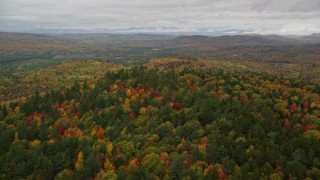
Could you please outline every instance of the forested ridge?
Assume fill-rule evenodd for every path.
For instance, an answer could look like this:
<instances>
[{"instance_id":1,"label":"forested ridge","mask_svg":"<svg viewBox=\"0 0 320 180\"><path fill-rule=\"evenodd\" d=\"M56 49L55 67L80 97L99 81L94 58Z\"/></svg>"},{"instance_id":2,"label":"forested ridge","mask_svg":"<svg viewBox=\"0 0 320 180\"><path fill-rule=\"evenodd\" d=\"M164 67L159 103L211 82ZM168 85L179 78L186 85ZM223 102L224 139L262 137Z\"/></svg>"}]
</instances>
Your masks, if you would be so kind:
<instances>
[{"instance_id":1,"label":"forested ridge","mask_svg":"<svg viewBox=\"0 0 320 180\"><path fill-rule=\"evenodd\" d=\"M319 83L304 83L295 79L288 79L254 73L233 72L205 69L159 69L133 66L116 72L107 72L105 77L96 82L92 81L75 82L70 88L50 91L44 94L37 93L23 101L2 105L0 116L0 179L174 179L300 179L307 178L316 179L320 177L320 137L319 126L320 108Z\"/></svg>"}]
</instances>

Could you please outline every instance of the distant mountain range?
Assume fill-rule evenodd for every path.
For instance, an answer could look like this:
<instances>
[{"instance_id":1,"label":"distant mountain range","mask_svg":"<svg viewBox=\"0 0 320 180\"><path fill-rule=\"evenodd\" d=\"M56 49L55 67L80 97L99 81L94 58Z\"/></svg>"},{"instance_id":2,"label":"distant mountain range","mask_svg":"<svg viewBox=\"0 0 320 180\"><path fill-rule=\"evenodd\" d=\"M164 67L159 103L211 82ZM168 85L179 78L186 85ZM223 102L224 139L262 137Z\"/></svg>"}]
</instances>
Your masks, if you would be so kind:
<instances>
[{"instance_id":1,"label":"distant mountain range","mask_svg":"<svg viewBox=\"0 0 320 180\"><path fill-rule=\"evenodd\" d=\"M131 61L162 57L187 57L206 58L229 59L234 59L275 62L310 61L320 60L320 34L314 34L307 36L297 36L261 35L252 34L246 35L241 35L205 36L201 35L181 36L157 34L119 34L99 33L77 34L42 34L14 33L0 32L0 61L7 62L14 60L35 58L74 59L97 59L106 61L123 63Z\"/></svg>"},{"instance_id":2,"label":"distant mountain range","mask_svg":"<svg viewBox=\"0 0 320 180\"><path fill-rule=\"evenodd\" d=\"M140 33L136 34L122 34L100 33L84 33L72 34L74 33L66 34L40 34L22 33L0 32L1 42L5 39L12 38L16 39L23 38L28 38L40 40L42 41L47 40L61 41L80 40L99 42L106 43L117 43L143 41L172 41L176 43L200 43L216 45L276 45L295 44L299 44L320 43L320 33L316 33L311 35L305 36L291 36L269 35L260 35L256 34L242 35L231 35L215 36L193 35L178 36L176 35L154 34L144 34Z\"/></svg>"},{"instance_id":3,"label":"distant mountain range","mask_svg":"<svg viewBox=\"0 0 320 180\"><path fill-rule=\"evenodd\" d=\"M245 35L231 35L215 36L193 35L178 36L176 35L154 34L121 34L99 33L90 33L86 34L46 34L52 36L63 38L68 38L80 40L92 40L98 42L122 42L145 41L171 40L178 43L192 43L196 42L213 44L220 45L276 45L295 44L299 44L320 43L320 34L314 34L306 36L291 36L269 35L259 35L255 34Z\"/></svg>"},{"instance_id":4,"label":"distant mountain range","mask_svg":"<svg viewBox=\"0 0 320 180\"><path fill-rule=\"evenodd\" d=\"M313 35L303 36L298 36L290 37L275 35L232 35L234 36L227 35L214 37L198 35L188 36L180 36L174 39L174 41L183 43L194 42L199 42L220 45L275 45L296 44L297 44L320 43L320 35L318 34L311 34Z\"/></svg>"},{"instance_id":5,"label":"distant mountain range","mask_svg":"<svg viewBox=\"0 0 320 180\"><path fill-rule=\"evenodd\" d=\"M63 38L67 38L81 40L92 40L96 42L115 42L113 43L119 42L123 42L142 41L161 40L169 40L174 38L177 37L172 35L152 34L119 34L101 33L87 33L83 34L48 34L46 35L51 36Z\"/></svg>"},{"instance_id":6,"label":"distant mountain range","mask_svg":"<svg viewBox=\"0 0 320 180\"><path fill-rule=\"evenodd\" d=\"M196 35L192 36L181 36L174 39L174 41L181 43L191 43L200 42L208 44L223 45L262 45L277 44L282 43L281 41L269 39L263 36L238 35L230 36L229 35L214 37Z\"/></svg>"}]
</instances>

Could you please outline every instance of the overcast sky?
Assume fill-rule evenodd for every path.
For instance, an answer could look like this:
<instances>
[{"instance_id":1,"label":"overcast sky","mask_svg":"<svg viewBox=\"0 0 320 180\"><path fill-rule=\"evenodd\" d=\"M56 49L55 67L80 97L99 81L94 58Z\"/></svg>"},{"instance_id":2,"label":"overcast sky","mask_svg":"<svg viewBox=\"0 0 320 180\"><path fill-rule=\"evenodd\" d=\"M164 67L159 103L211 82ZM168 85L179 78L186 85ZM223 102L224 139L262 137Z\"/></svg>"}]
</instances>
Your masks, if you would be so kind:
<instances>
[{"instance_id":1,"label":"overcast sky","mask_svg":"<svg viewBox=\"0 0 320 180\"><path fill-rule=\"evenodd\" d=\"M320 32L320 0L0 0L0 31L25 31L29 29L80 29L95 30L100 28L113 29L114 31L151 32L196 32L217 32L221 31L232 34L241 32L243 33L303 35Z\"/></svg>"}]
</instances>

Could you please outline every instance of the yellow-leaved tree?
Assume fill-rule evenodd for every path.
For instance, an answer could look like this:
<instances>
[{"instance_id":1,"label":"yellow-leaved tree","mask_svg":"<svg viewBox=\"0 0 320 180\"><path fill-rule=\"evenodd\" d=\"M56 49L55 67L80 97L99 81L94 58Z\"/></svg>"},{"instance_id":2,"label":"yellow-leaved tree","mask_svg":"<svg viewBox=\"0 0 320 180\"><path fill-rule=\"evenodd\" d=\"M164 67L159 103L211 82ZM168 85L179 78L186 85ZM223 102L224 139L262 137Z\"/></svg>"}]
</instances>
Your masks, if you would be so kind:
<instances>
[{"instance_id":1,"label":"yellow-leaved tree","mask_svg":"<svg viewBox=\"0 0 320 180\"><path fill-rule=\"evenodd\" d=\"M108 142L106 146L106 151L109 153L107 154L112 154L113 146L112 142Z\"/></svg>"},{"instance_id":2,"label":"yellow-leaved tree","mask_svg":"<svg viewBox=\"0 0 320 180\"><path fill-rule=\"evenodd\" d=\"M83 154L81 150L78 154L76 163L75 164L75 169L79 169L78 170L82 168L83 166Z\"/></svg>"}]
</instances>

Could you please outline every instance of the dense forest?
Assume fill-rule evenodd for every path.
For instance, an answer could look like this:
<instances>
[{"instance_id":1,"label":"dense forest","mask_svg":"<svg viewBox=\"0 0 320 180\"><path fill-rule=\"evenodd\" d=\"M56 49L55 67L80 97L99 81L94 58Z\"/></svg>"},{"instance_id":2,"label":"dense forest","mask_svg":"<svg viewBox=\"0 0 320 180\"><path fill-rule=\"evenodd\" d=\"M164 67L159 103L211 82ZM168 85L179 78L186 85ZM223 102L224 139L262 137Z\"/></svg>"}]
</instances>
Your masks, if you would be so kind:
<instances>
[{"instance_id":1,"label":"dense forest","mask_svg":"<svg viewBox=\"0 0 320 180\"><path fill-rule=\"evenodd\" d=\"M50 34L46 35L40 34L12 33L0 32L0 63L7 63L16 61L21 62L25 60L38 59L50 59L63 60L67 59L78 60L82 59L101 60L113 63L122 63L126 64L154 58L173 57L186 57L201 58L220 59L248 61L266 63L311 63L318 62L319 58L320 36L316 35L304 36L300 37L301 39L278 36L246 35L222 36L215 37L207 36L177 36L150 34L65 34Z\"/></svg>"},{"instance_id":2,"label":"dense forest","mask_svg":"<svg viewBox=\"0 0 320 180\"><path fill-rule=\"evenodd\" d=\"M308 179L316 179L320 177L320 95L320 84L250 72L229 72L205 67L200 70L193 68L177 69L173 67L166 68L138 66L114 71L108 71L104 77L95 81L87 81L75 82L71 87L58 90L52 90L42 94L38 92L24 100L2 104L0 116L0 179L179 179Z\"/></svg>"},{"instance_id":3,"label":"dense forest","mask_svg":"<svg viewBox=\"0 0 320 180\"><path fill-rule=\"evenodd\" d=\"M71 86L76 81L80 81L87 80L88 82L96 80L103 77L106 71L116 71L123 68L129 68L136 65L143 65L149 68L157 67L161 69L164 68L169 69L174 68L179 70L184 69L193 69L199 71L210 69L216 71L224 70L229 72L250 73L255 73L280 77L288 79L291 78L308 83L313 83L320 82L320 62L308 63L303 62L299 63L287 63L289 64L278 63L272 64L248 61L213 59L208 58L172 57L156 58L145 61L141 60L135 63L125 64L120 64L106 63L102 61L90 60L66 60L44 59L35 59L6 63L0 63L0 104L4 102L23 98L32 95L36 91L45 92Z\"/></svg>"},{"instance_id":4,"label":"dense forest","mask_svg":"<svg viewBox=\"0 0 320 180\"><path fill-rule=\"evenodd\" d=\"M46 92L52 90L56 90L60 88L65 88L70 86L76 81L81 81L86 80L90 83L91 81L95 80L104 76L106 71L116 70L122 67L121 65L106 63L99 61L84 61L71 61L63 60L65 61L45 60L31 60L29 61L25 61L18 63L14 63L6 64L2 67L0 67L0 103L21 98L32 95L36 91L41 92L39 93Z\"/></svg>"}]
</instances>

